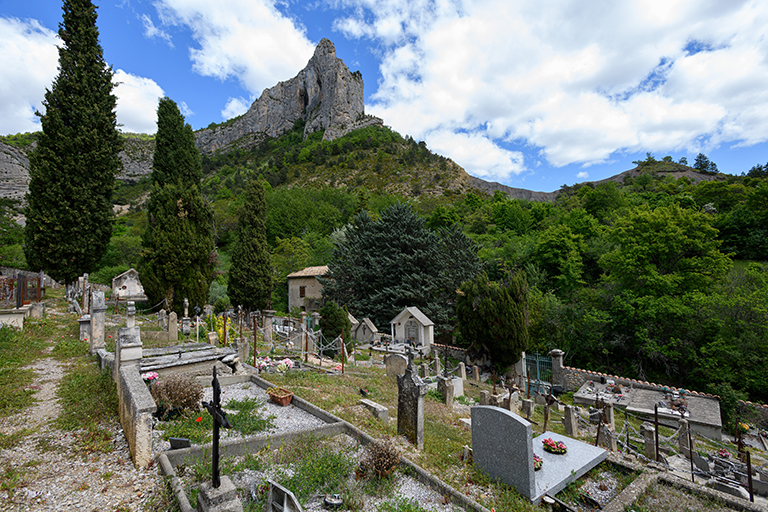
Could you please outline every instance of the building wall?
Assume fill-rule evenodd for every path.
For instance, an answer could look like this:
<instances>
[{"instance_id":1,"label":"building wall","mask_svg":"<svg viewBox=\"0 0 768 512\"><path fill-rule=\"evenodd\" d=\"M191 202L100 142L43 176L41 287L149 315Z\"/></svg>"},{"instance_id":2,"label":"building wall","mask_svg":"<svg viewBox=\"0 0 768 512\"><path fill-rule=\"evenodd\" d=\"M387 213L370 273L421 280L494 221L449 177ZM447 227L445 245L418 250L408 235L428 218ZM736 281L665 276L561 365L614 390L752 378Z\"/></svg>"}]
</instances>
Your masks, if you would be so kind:
<instances>
[{"instance_id":1,"label":"building wall","mask_svg":"<svg viewBox=\"0 0 768 512\"><path fill-rule=\"evenodd\" d=\"M318 282L316 277L311 276L309 277L297 277L288 279L288 304L289 310L295 307L305 307L307 311L316 311L320 310L319 301L322 297L322 285ZM301 286L305 286L304 297L300 297Z\"/></svg>"}]
</instances>

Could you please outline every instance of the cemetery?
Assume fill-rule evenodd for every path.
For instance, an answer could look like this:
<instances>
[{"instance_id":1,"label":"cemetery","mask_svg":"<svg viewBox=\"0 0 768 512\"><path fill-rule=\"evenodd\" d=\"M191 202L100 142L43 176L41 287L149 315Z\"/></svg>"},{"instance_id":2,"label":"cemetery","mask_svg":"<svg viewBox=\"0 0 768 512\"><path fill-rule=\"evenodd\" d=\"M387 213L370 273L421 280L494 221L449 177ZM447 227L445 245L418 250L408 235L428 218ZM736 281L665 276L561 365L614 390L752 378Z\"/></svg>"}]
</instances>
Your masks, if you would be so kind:
<instances>
[{"instance_id":1,"label":"cemetery","mask_svg":"<svg viewBox=\"0 0 768 512\"><path fill-rule=\"evenodd\" d=\"M122 427L134 467L156 468L169 479L172 499L183 510L281 510L319 510L338 505L347 510L394 510L415 498L422 510L503 510L506 502L514 510L533 510L535 506L559 510L620 510L638 500L654 500L673 495L694 501L701 493L738 510L758 510L768 504L768 475L762 438L745 435L736 445L697 428L696 400L711 402L713 398L667 390L669 411L656 407L666 392L643 385L624 386L598 376L573 391L551 394L557 384L531 385L527 374L502 378L455 347L432 345L428 353L415 343L375 345L353 343L349 350L336 340L327 341L307 329L306 314L281 335L270 311L255 320L233 314L218 320L183 317L190 328L185 334L175 314L148 312L129 302L113 308L100 291L92 291L86 301L80 296L69 303L78 321L78 340L115 379ZM384 470L371 461L377 457L395 461ZM329 468L320 478L311 471L315 464Z\"/></svg>"}]
</instances>

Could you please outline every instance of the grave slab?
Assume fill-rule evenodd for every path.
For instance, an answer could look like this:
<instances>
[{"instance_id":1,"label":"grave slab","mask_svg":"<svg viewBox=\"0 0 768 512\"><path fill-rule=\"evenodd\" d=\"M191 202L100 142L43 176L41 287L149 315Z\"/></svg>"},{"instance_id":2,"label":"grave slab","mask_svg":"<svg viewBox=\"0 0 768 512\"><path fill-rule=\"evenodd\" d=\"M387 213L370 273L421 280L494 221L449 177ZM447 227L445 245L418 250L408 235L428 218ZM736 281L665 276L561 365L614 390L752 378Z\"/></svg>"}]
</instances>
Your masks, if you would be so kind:
<instances>
[{"instance_id":1,"label":"grave slab","mask_svg":"<svg viewBox=\"0 0 768 512\"><path fill-rule=\"evenodd\" d=\"M514 487L522 494L537 504L545 494L555 494L606 459L607 453L604 449L548 431L532 439L532 424L525 419L507 410L490 406L476 406L471 409L472 417L472 425L473 459L478 468L487 473L493 478ZM548 438L564 442L569 450L564 454L552 454L543 450L542 440ZM541 457L544 463L541 470L535 472L533 468L533 453Z\"/></svg>"}]
</instances>

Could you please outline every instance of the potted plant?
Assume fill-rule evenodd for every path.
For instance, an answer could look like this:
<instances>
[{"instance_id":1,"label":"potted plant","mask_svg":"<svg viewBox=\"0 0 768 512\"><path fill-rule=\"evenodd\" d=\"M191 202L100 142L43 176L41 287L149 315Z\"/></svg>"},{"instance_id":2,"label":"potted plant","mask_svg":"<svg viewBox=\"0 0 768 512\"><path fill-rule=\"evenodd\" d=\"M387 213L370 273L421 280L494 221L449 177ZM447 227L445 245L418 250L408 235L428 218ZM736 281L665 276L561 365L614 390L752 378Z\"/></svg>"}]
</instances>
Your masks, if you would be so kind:
<instances>
[{"instance_id":1,"label":"potted plant","mask_svg":"<svg viewBox=\"0 0 768 512\"><path fill-rule=\"evenodd\" d=\"M293 393L281 387L273 387L267 389L266 392L272 401L277 404L281 406L286 406L292 402Z\"/></svg>"}]
</instances>

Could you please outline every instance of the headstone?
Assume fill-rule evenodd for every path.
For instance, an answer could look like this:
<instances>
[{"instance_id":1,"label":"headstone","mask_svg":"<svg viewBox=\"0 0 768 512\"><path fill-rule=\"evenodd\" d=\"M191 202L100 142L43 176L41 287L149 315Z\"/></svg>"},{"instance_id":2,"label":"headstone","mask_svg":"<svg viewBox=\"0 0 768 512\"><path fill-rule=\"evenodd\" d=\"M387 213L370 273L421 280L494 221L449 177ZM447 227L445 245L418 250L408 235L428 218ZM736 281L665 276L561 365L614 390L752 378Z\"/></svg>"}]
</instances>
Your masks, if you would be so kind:
<instances>
[{"instance_id":1,"label":"headstone","mask_svg":"<svg viewBox=\"0 0 768 512\"><path fill-rule=\"evenodd\" d=\"M644 441L644 453L645 457L652 460L656 460L655 432L655 430L653 426L647 423L643 423L641 426L641 431L643 435Z\"/></svg>"},{"instance_id":2,"label":"headstone","mask_svg":"<svg viewBox=\"0 0 768 512\"><path fill-rule=\"evenodd\" d=\"M730 484L717 479L713 479L708 481L705 485L715 490L741 498L745 500L750 500L749 493L745 489L740 486Z\"/></svg>"},{"instance_id":3,"label":"headstone","mask_svg":"<svg viewBox=\"0 0 768 512\"><path fill-rule=\"evenodd\" d=\"M93 293L92 301L91 329L89 342L91 354L95 354L98 349L105 347L105 315L107 308L105 302L104 292L97 291Z\"/></svg>"},{"instance_id":4,"label":"headstone","mask_svg":"<svg viewBox=\"0 0 768 512\"><path fill-rule=\"evenodd\" d=\"M247 361L249 356L250 350L250 344L248 338L235 338L233 344L233 348L236 350L239 361L243 362Z\"/></svg>"},{"instance_id":5,"label":"headstone","mask_svg":"<svg viewBox=\"0 0 768 512\"><path fill-rule=\"evenodd\" d=\"M362 399L358 402L368 409L373 415L377 419L381 421L386 424L388 423L388 415L389 411L387 407L374 402L368 399Z\"/></svg>"},{"instance_id":6,"label":"headstone","mask_svg":"<svg viewBox=\"0 0 768 512\"><path fill-rule=\"evenodd\" d=\"M463 379L454 376L452 379L453 383L454 394L454 398L461 396L464 396L464 383Z\"/></svg>"},{"instance_id":7,"label":"headstone","mask_svg":"<svg viewBox=\"0 0 768 512\"><path fill-rule=\"evenodd\" d=\"M398 377L398 434L406 436L419 450L423 449L424 437L424 396L427 392L428 388L427 384L423 383L420 378L415 375L415 366L410 362L403 375Z\"/></svg>"},{"instance_id":8,"label":"headstone","mask_svg":"<svg viewBox=\"0 0 768 512\"><path fill-rule=\"evenodd\" d=\"M693 460L694 464L698 470L706 474L708 474L710 470L709 462L694 451L693 454Z\"/></svg>"},{"instance_id":9,"label":"headstone","mask_svg":"<svg viewBox=\"0 0 768 512\"><path fill-rule=\"evenodd\" d=\"M608 405L604 407L603 412L604 410L604 415L603 422L608 425L609 425L611 429L615 431L615 418L614 409L612 404L608 404Z\"/></svg>"},{"instance_id":10,"label":"headstone","mask_svg":"<svg viewBox=\"0 0 768 512\"><path fill-rule=\"evenodd\" d=\"M166 312L163 308L158 313L158 324L161 330L167 330L167 319Z\"/></svg>"},{"instance_id":11,"label":"headstone","mask_svg":"<svg viewBox=\"0 0 768 512\"><path fill-rule=\"evenodd\" d=\"M533 401L529 399L523 399L522 402L522 407L521 411L523 416L528 419L532 418L534 414L534 408L535 406Z\"/></svg>"},{"instance_id":12,"label":"headstone","mask_svg":"<svg viewBox=\"0 0 768 512\"><path fill-rule=\"evenodd\" d=\"M490 404L490 392L486 390L482 390L480 393L480 399L479 397L480 405L485 406L489 406Z\"/></svg>"},{"instance_id":13,"label":"headstone","mask_svg":"<svg viewBox=\"0 0 768 512\"><path fill-rule=\"evenodd\" d=\"M479 382L480 380L480 369L477 365L473 365L472 370L472 380Z\"/></svg>"},{"instance_id":14,"label":"headstone","mask_svg":"<svg viewBox=\"0 0 768 512\"><path fill-rule=\"evenodd\" d=\"M126 327L130 328L135 326L135 313L136 315L135 303L132 301L128 301L126 308Z\"/></svg>"},{"instance_id":15,"label":"headstone","mask_svg":"<svg viewBox=\"0 0 768 512\"><path fill-rule=\"evenodd\" d=\"M142 343L140 337L140 328L136 326L131 327L119 328L115 348L115 365L113 375L114 380L117 382L119 378L119 371L121 367L131 365L139 366L142 356Z\"/></svg>"},{"instance_id":16,"label":"headstone","mask_svg":"<svg viewBox=\"0 0 768 512\"><path fill-rule=\"evenodd\" d=\"M532 428L531 423L508 411L499 408L480 405L471 408L472 443L473 461L477 467L492 478L514 487L522 494L528 497L533 497L536 489L533 462Z\"/></svg>"},{"instance_id":17,"label":"headstone","mask_svg":"<svg viewBox=\"0 0 768 512\"><path fill-rule=\"evenodd\" d=\"M191 332L191 318L187 317L183 317L182 320L182 332L184 336L189 337Z\"/></svg>"},{"instance_id":18,"label":"headstone","mask_svg":"<svg viewBox=\"0 0 768 512\"><path fill-rule=\"evenodd\" d=\"M453 406L454 394L454 387L453 383L454 379L447 377L439 377L437 385L437 389L442 395L444 404L451 410Z\"/></svg>"},{"instance_id":19,"label":"headstone","mask_svg":"<svg viewBox=\"0 0 768 512\"><path fill-rule=\"evenodd\" d=\"M212 345L217 346L219 345L219 340L218 333L214 331L212 331L207 333L207 339L208 343Z\"/></svg>"},{"instance_id":20,"label":"headstone","mask_svg":"<svg viewBox=\"0 0 768 512\"><path fill-rule=\"evenodd\" d=\"M604 446L613 452L618 451L617 437L614 430L608 425L604 424L599 427L597 439L599 446Z\"/></svg>"},{"instance_id":21,"label":"headstone","mask_svg":"<svg viewBox=\"0 0 768 512\"><path fill-rule=\"evenodd\" d=\"M184 305L184 317L189 317L188 310L189 303L188 298L185 298L183 303Z\"/></svg>"},{"instance_id":22,"label":"headstone","mask_svg":"<svg viewBox=\"0 0 768 512\"><path fill-rule=\"evenodd\" d=\"M395 379L399 376L404 374L408 364L407 358L399 354L392 354L385 356L384 361L386 368L386 373L388 377Z\"/></svg>"},{"instance_id":23,"label":"headstone","mask_svg":"<svg viewBox=\"0 0 768 512\"><path fill-rule=\"evenodd\" d=\"M689 424L687 420L681 418L678 422L679 424L679 429L678 444L680 452L687 458L691 458L691 447L689 447ZM691 436L690 439L693 445L693 449L695 450L695 442L693 436Z\"/></svg>"},{"instance_id":24,"label":"headstone","mask_svg":"<svg viewBox=\"0 0 768 512\"><path fill-rule=\"evenodd\" d=\"M466 370L466 366L464 362L460 362L458 371L459 373L459 378L466 380L467 378Z\"/></svg>"},{"instance_id":25,"label":"headstone","mask_svg":"<svg viewBox=\"0 0 768 512\"><path fill-rule=\"evenodd\" d=\"M517 414L519 411L519 392L515 391L507 397L504 403L506 409L512 412Z\"/></svg>"},{"instance_id":26,"label":"headstone","mask_svg":"<svg viewBox=\"0 0 768 512\"><path fill-rule=\"evenodd\" d=\"M91 341L89 340L91 329L91 315L87 314L78 318L79 326L79 341Z\"/></svg>"},{"instance_id":27,"label":"headstone","mask_svg":"<svg viewBox=\"0 0 768 512\"><path fill-rule=\"evenodd\" d=\"M423 362L420 366L419 371L419 375L421 378L425 378L429 377L429 368L427 364Z\"/></svg>"},{"instance_id":28,"label":"headstone","mask_svg":"<svg viewBox=\"0 0 768 512\"><path fill-rule=\"evenodd\" d=\"M564 423L565 435L572 437L576 437L578 434L578 417L576 413L576 408L570 405L566 405L564 415Z\"/></svg>"},{"instance_id":29,"label":"headstone","mask_svg":"<svg viewBox=\"0 0 768 512\"><path fill-rule=\"evenodd\" d=\"M275 310L264 310L264 340L268 347L273 347L273 340L272 336L273 332L273 319L275 314Z\"/></svg>"},{"instance_id":30,"label":"headstone","mask_svg":"<svg viewBox=\"0 0 768 512\"><path fill-rule=\"evenodd\" d=\"M489 399L489 405L499 407L503 407L504 400L503 399L502 395L498 394L490 394Z\"/></svg>"},{"instance_id":31,"label":"headstone","mask_svg":"<svg viewBox=\"0 0 768 512\"><path fill-rule=\"evenodd\" d=\"M169 341L178 341L178 330L177 315L173 310L168 316L168 325Z\"/></svg>"},{"instance_id":32,"label":"headstone","mask_svg":"<svg viewBox=\"0 0 768 512\"><path fill-rule=\"evenodd\" d=\"M436 356L433 362L433 371L435 375L440 376L442 372L441 364L439 358L436 354Z\"/></svg>"}]
</instances>

